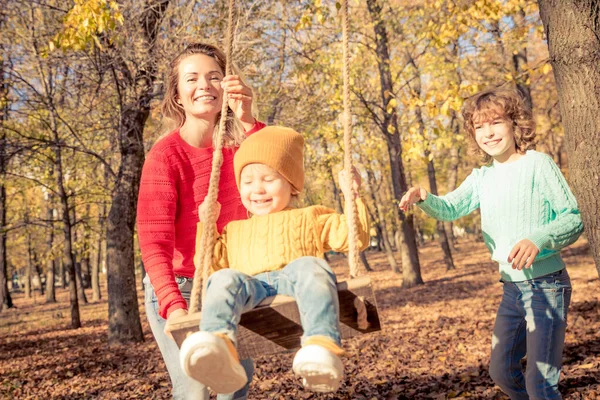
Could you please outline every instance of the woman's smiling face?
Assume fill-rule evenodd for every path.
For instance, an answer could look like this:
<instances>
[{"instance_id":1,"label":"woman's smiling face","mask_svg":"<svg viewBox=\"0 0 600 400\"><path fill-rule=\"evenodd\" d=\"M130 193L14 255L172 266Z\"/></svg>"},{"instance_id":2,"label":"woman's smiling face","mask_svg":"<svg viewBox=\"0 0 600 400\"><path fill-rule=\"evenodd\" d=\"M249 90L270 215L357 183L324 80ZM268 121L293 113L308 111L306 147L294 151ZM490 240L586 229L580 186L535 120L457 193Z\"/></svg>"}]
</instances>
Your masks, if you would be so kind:
<instances>
[{"instance_id":1,"label":"woman's smiling face","mask_svg":"<svg viewBox=\"0 0 600 400\"><path fill-rule=\"evenodd\" d=\"M183 107L187 119L191 117L205 119L214 119L221 110L223 91L221 87L221 82L224 76L220 66L214 58L203 54L195 54L185 58L181 61L178 69L179 75L176 101Z\"/></svg>"}]
</instances>

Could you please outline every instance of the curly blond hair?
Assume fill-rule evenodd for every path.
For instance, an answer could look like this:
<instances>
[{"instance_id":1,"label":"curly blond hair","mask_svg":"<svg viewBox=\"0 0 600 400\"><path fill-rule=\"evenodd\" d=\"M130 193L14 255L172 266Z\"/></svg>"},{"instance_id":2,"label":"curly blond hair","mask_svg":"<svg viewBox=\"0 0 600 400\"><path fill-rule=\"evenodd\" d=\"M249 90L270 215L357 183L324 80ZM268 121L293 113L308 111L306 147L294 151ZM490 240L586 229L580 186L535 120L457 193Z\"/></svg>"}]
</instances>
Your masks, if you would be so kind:
<instances>
[{"instance_id":1,"label":"curly blond hair","mask_svg":"<svg viewBox=\"0 0 600 400\"><path fill-rule=\"evenodd\" d=\"M491 120L498 117L503 117L513 122L513 129L517 152L523 154L528 150L532 150L536 148L535 136L535 122L533 119L531 111L525 104L520 94L515 90L509 89L495 88L480 92L468 99L463 106L462 114L464 123L464 128L468 133L475 151L480 156L483 163L488 164L492 163L493 158L482 150L476 142L475 135L475 123L482 121Z\"/></svg>"}]
</instances>

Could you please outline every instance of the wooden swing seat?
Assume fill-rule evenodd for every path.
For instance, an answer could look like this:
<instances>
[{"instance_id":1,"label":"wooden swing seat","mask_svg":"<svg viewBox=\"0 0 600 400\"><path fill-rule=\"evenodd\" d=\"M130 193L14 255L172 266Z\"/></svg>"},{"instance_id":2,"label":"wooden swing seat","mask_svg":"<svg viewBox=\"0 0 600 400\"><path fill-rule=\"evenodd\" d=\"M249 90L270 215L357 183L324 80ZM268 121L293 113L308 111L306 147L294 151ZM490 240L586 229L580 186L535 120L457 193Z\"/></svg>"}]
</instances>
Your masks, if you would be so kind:
<instances>
[{"instance_id":1,"label":"wooden swing seat","mask_svg":"<svg viewBox=\"0 0 600 400\"><path fill-rule=\"evenodd\" d=\"M298 349L303 332L297 305L293 298L286 296L278 295L266 299L255 308L243 314L238 329L238 353L242 359ZM381 330L374 291L369 277L359 277L351 280L341 282L337 284L340 307L340 327L342 339L347 339L362 334ZM187 336L191 333L199 330L201 312L196 312L180 318L172 323L172 334L179 348ZM359 328L357 320L358 312L354 304L356 297L364 299L367 314L368 328Z\"/></svg>"}]
</instances>

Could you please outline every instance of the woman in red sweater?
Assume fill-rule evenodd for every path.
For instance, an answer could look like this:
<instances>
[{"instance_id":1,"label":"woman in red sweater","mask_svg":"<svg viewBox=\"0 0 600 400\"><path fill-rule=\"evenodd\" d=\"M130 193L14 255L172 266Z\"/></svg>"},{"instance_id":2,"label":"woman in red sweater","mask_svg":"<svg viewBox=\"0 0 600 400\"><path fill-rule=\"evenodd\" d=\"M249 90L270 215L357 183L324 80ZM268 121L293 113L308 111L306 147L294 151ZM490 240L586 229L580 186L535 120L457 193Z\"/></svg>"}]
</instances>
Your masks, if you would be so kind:
<instances>
[{"instance_id":1,"label":"woman in red sweater","mask_svg":"<svg viewBox=\"0 0 600 400\"><path fill-rule=\"evenodd\" d=\"M166 92L162 107L163 116L172 120L177 128L158 141L148 153L142 172L137 209L137 227L142 258L147 275L144 281L146 311L151 328L168 370L173 386L173 398L179 399L209 400L207 389L198 382L188 377L179 366L179 349L169 333L169 321L186 314L194 275L194 262L196 225L199 220L198 207L203 201L208 191L213 151L213 139L217 134L224 89L227 88L229 105L218 200L222 207L217 224L219 231L230 221L248 218L241 201L233 173L233 155L245 136L265 126L252 116L252 92L237 75L225 76L225 55L217 47L199 43L190 45L171 62L166 84ZM247 399L248 385L231 395L219 395L218 400ZM253 371L252 360L243 360L250 382Z\"/></svg>"}]
</instances>

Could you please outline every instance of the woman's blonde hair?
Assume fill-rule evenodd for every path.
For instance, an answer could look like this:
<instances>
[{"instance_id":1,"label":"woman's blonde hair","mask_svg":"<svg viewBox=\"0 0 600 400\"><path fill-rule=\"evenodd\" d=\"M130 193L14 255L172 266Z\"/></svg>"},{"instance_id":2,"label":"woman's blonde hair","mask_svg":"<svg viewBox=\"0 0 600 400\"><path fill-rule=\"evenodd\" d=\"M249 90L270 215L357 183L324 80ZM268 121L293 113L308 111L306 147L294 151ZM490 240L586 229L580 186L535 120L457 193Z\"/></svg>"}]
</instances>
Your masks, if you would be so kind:
<instances>
[{"instance_id":1,"label":"woman's blonde hair","mask_svg":"<svg viewBox=\"0 0 600 400\"><path fill-rule=\"evenodd\" d=\"M173 59L169 65L169 70L167 74L165 95L161 105L161 111L163 116L171 120L175 129L181 128L185 122L186 118L184 109L177 101L177 86L179 78L179 66L182 60L190 56L197 54L202 54L214 58L224 75L226 68L226 56L221 50L212 45L204 43L193 43L189 45ZM241 123L236 117L232 110L228 106L226 125L223 140L224 147L232 147L239 146L245 137L245 132ZM213 134L213 146L218 132L218 126ZM217 124L220 119L220 113L218 113L215 123Z\"/></svg>"},{"instance_id":2,"label":"woman's blonde hair","mask_svg":"<svg viewBox=\"0 0 600 400\"><path fill-rule=\"evenodd\" d=\"M535 123L533 119L531 111L525 104L522 97L516 90L496 88L480 92L468 99L463 107L462 114L464 122L464 128L468 132L475 150L480 156L482 160L485 164L490 164L493 160L492 156L488 155L477 145L475 137L475 123L482 121L491 120L498 117L503 117L509 119L512 123L517 152L523 154L528 150L535 149L536 145L535 140Z\"/></svg>"}]
</instances>

